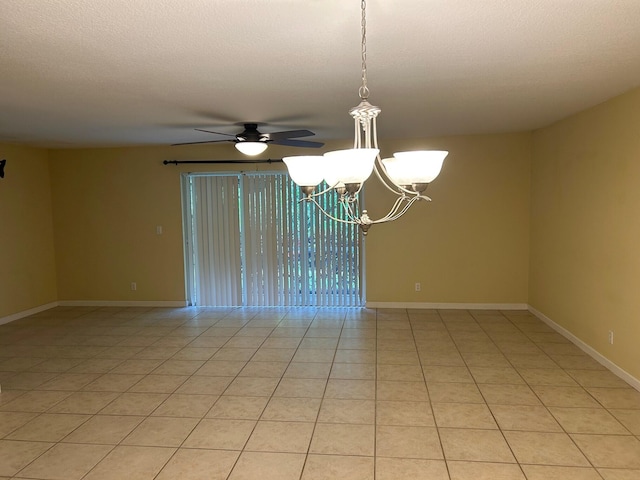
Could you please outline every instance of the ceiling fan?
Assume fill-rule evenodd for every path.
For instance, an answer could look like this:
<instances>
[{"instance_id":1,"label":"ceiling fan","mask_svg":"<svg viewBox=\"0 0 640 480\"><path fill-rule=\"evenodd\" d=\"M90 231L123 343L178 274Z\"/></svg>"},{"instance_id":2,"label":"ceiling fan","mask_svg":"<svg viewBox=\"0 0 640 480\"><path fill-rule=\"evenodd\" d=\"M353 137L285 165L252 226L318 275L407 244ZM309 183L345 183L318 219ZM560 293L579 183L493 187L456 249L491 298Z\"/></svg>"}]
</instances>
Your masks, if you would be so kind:
<instances>
[{"instance_id":1,"label":"ceiling fan","mask_svg":"<svg viewBox=\"0 0 640 480\"><path fill-rule=\"evenodd\" d=\"M268 144L274 144L288 146L299 147L318 148L323 146L323 143L303 140L296 140L296 138L316 135L315 133L308 130L295 130L266 133L261 133L258 129L258 123L242 123L244 130L237 134L230 134L201 129L194 129L202 132L231 137L226 139L203 141L179 143L172 145L187 145L226 142L234 142L237 149L244 154L250 156L259 154L265 151Z\"/></svg>"}]
</instances>

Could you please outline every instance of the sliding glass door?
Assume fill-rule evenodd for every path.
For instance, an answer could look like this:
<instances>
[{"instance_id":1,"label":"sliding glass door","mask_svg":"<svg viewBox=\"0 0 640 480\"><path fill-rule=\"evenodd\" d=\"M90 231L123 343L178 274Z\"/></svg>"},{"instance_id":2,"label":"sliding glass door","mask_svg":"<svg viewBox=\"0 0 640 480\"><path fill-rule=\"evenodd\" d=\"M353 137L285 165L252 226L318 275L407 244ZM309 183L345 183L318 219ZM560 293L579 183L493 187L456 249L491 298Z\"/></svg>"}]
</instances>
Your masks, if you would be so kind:
<instances>
[{"instance_id":1,"label":"sliding glass door","mask_svg":"<svg viewBox=\"0 0 640 480\"><path fill-rule=\"evenodd\" d=\"M361 240L357 228L351 225L332 222L318 215L313 206L299 200L298 187L284 174L257 173L253 174L183 174L183 193L187 287L190 304L204 306L361 306L363 302L361 262ZM335 198L322 207L328 210L336 209Z\"/></svg>"}]
</instances>

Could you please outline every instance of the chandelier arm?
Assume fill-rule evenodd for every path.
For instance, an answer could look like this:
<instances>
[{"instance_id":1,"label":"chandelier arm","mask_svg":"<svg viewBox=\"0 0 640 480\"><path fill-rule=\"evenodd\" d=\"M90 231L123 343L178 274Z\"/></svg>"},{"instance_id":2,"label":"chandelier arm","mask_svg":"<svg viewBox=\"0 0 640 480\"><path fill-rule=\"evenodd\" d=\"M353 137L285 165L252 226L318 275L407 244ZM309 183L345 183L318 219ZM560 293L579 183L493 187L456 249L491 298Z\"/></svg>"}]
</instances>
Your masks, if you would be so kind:
<instances>
[{"instance_id":1,"label":"chandelier arm","mask_svg":"<svg viewBox=\"0 0 640 480\"><path fill-rule=\"evenodd\" d=\"M431 201L429 197L420 195L409 198L410 197L404 197L399 197L394 204L394 205L387 215L379 219L371 222L374 223L383 223L397 220L399 218L405 214L414 203L420 200ZM407 202L405 206L400 209L400 204L405 201Z\"/></svg>"},{"instance_id":2,"label":"chandelier arm","mask_svg":"<svg viewBox=\"0 0 640 480\"><path fill-rule=\"evenodd\" d=\"M376 161L374 164L374 169L377 177L385 187L397 195L401 195L403 192L414 197L417 193L409 190L395 183L388 174L379 154L376 157ZM371 123L372 129L372 139L374 147L379 150L377 136L377 116L374 116Z\"/></svg>"},{"instance_id":3,"label":"chandelier arm","mask_svg":"<svg viewBox=\"0 0 640 480\"><path fill-rule=\"evenodd\" d=\"M312 202L324 215L332 220L343 223L350 224L358 224L358 222L354 220L346 220L338 218L332 215L323 208L314 198L307 197L302 199L299 201L303 201Z\"/></svg>"},{"instance_id":4,"label":"chandelier arm","mask_svg":"<svg viewBox=\"0 0 640 480\"><path fill-rule=\"evenodd\" d=\"M394 218L397 213L400 209L403 203L404 203L404 199L400 198L398 198L394 204L392 208L385 216L380 218L375 221L375 223L384 223L390 221L391 218Z\"/></svg>"},{"instance_id":5,"label":"chandelier arm","mask_svg":"<svg viewBox=\"0 0 640 480\"><path fill-rule=\"evenodd\" d=\"M364 145L365 148L373 148L374 141L373 143L372 138L373 133L372 126L372 119L366 119L363 125L363 131L365 144Z\"/></svg>"},{"instance_id":6,"label":"chandelier arm","mask_svg":"<svg viewBox=\"0 0 640 480\"><path fill-rule=\"evenodd\" d=\"M393 218L398 218L394 216L396 216L402 205L406 201L410 201L405 197L398 197L394 203L392 207L386 215L372 222L375 223L384 223L389 221Z\"/></svg>"},{"instance_id":7,"label":"chandelier arm","mask_svg":"<svg viewBox=\"0 0 640 480\"><path fill-rule=\"evenodd\" d=\"M318 197L327 193L334 189L337 185L331 186L321 191L316 193L312 193L307 196L310 197Z\"/></svg>"},{"instance_id":8,"label":"chandelier arm","mask_svg":"<svg viewBox=\"0 0 640 480\"><path fill-rule=\"evenodd\" d=\"M378 155L375 162L374 167L374 171L376 175L379 180L385 187L396 195L401 196L408 194L415 197L416 192L405 189L399 185L395 184L388 176L383 166L381 168L382 163L379 155ZM384 175L380 172L384 172Z\"/></svg>"},{"instance_id":9,"label":"chandelier arm","mask_svg":"<svg viewBox=\"0 0 640 480\"><path fill-rule=\"evenodd\" d=\"M399 218L395 216L400 208L401 204L406 200L406 197L398 197L394 203L390 211L384 216L376 220L371 220L369 219L368 223L373 224L384 223L389 221L393 218ZM355 223L361 224L364 222L358 221ZM407 209L402 209L405 210ZM368 219L368 214L367 217Z\"/></svg>"},{"instance_id":10,"label":"chandelier arm","mask_svg":"<svg viewBox=\"0 0 640 480\"><path fill-rule=\"evenodd\" d=\"M411 207L415 201L416 200L412 200L407 203L403 209L394 216L389 219L388 221L394 221L398 219L404 215Z\"/></svg>"},{"instance_id":11,"label":"chandelier arm","mask_svg":"<svg viewBox=\"0 0 640 480\"><path fill-rule=\"evenodd\" d=\"M380 223L384 223L397 220L406 213L415 202L419 199L416 197L409 199L405 197L406 203L402 208L390 215L388 215L371 223L375 224Z\"/></svg>"},{"instance_id":12,"label":"chandelier arm","mask_svg":"<svg viewBox=\"0 0 640 480\"><path fill-rule=\"evenodd\" d=\"M352 196L342 196L339 201L343 208L344 212L348 219L349 223L358 225L364 228L373 223L369 217L366 210L362 210L361 214L358 213L358 207L359 201L357 195Z\"/></svg>"},{"instance_id":13,"label":"chandelier arm","mask_svg":"<svg viewBox=\"0 0 640 480\"><path fill-rule=\"evenodd\" d=\"M415 197L407 201L406 205L400 211L396 213L396 215L391 218L390 221L396 220L397 219L404 215L417 200L419 200Z\"/></svg>"},{"instance_id":14,"label":"chandelier arm","mask_svg":"<svg viewBox=\"0 0 640 480\"><path fill-rule=\"evenodd\" d=\"M341 199L340 203L344 212L347 217L348 221L358 224L359 217L355 214L355 212L352 208L351 204Z\"/></svg>"},{"instance_id":15,"label":"chandelier arm","mask_svg":"<svg viewBox=\"0 0 640 480\"><path fill-rule=\"evenodd\" d=\"M370 122L371 130L371 139L374 148L379 149L378 145L377 132L377 115L374 115Z\"/></svg>"},{"instance_id":16,"label":"chandelier arm","mask_svg":"<svg viewBox=\"0 0 640 480\"><path fill-rule=\"evenodd\" d=\"M397 189L392 187L391 185L397 186L391 180L387 173L386 175L386 170L384 170L385 174L384 177L381 173L380 169L384 168L381 159L379 152L374 163L374 171L376 175L379 180L386 188L392 192L397 195L402 194ZM379 149L377 139L377 123L375 117L373 120L373 126L374 132L373 138L374 148Z\"/></svg>"}]
</instances>

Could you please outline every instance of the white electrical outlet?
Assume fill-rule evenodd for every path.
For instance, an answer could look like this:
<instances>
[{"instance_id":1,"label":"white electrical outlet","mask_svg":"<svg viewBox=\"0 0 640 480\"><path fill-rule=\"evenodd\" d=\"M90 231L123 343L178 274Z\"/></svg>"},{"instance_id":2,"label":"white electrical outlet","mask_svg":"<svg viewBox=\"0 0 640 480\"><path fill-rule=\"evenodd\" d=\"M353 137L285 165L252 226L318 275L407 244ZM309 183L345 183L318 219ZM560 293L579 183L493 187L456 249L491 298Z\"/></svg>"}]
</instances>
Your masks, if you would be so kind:
<instances>
[{"instance_id":1,"label":"white electrical outlet","mask_svg":"<svg viewBox=\"0 0 640 480\"><path fill-rule=\"evenodd\" d=\"M416 292L420 292L421 290L421 284L420 282L416 282L415 285L415 290Z\"/></svg>"},{"instance_id":2,"label":"white electrical outlet","mask_svg":"<svg viewBox=\"0 0 640 480\"><path fill-rule=\"evenodd\" d=\"M156 234L158 235L162 235L163 231L163 227L161 225L157 225L159 226L156 226Z\"/></svg>"},{"instance_id":3,"label":"white electrical outlet","mask_svg":"<svg viewBox=\"0 0 640 480\"><path fill-rule=\"evenodd\" d=\"M136 282L131 282L131 289L132 291L136 291L137 290L137 286Z\"/></svg>"},{"instance_id":4,"label":"white electrical outlet","mask_svg":"<svg viewBox=\"0 0 640 480\"><path fill-rule=\"evenodd\" d=\"M609 344L613 345L614 343L614 332L610 330L608 334Z\"/></svg>"}]
</instances>

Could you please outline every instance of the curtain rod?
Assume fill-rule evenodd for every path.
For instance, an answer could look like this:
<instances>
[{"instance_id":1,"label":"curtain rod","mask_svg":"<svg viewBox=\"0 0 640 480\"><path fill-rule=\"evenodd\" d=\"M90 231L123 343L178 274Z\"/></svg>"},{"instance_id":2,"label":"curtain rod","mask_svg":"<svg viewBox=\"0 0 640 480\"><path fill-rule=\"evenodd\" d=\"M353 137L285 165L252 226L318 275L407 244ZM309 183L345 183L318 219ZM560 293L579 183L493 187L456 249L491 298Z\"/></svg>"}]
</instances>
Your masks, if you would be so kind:
<instances>
[{"instance_id":1,"label":"curtain rod","mask_svg":"<svg viewBox=\"0 0 640 480\"><path fill-rule=\"evenodd\" d=\"M261 159L257 160L164 160L163 163L165 165L171 164L175 165L184 164L241 164L274 163L278 163L282 162L282 159Z\"/></svg>"}]
</instances>

